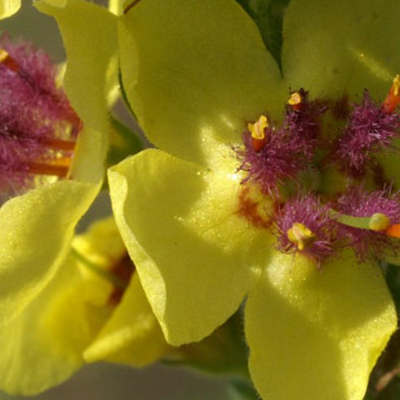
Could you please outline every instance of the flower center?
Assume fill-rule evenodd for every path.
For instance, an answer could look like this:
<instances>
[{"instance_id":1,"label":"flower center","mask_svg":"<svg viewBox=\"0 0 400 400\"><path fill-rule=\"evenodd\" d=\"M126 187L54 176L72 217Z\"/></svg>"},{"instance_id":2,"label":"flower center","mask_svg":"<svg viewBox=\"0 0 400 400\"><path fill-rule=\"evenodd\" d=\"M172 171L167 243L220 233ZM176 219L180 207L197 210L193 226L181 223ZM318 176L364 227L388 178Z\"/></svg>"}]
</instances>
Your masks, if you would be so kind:
<instances>
[{"instance_id":1,"label":"flower center","mask_svg":"<svg viewBox=\"0 0 400 400\"><path fill-rule=\"evenodd\" d=\"M50 179L65 179L69 177L69 173L78 134L82 127L81 121L71 107L65 95L56 84L56 70L46 55L27 43L13 44L4 35L0 40L0 194L3 199L13 196Z\"/></svg>"},{"instance_id":2,"label":"flower center","mask_svg":"<svg viewBox=\"0 0 400 400\"><path fill-rule=\"evenodd\" d=\"M277 248L284 252L299 252L313 259L319 267L322 261L345 247L352 247L361 261L370 256L380 257L400 246L389 238L400 236L400 194L389 192L390 183L382 179L383 168L378 161L378 157L397 150L392 140L400 137L400 75L394 79L387 96L381 104L374 102L368 92L364 92L361 103L350 103L346 96L337 101L311 100L304 88L290 93L283 121L278 125L264 113L256 122L248 123L247 129L243 134L243 147L234 148L240 163L239 170L244 172L243 190L240 196L240 214L245 216L254 225L269 230L278 237ZM253 203L253 207L249 207L248 196L244 196L249 187L263 199ZM318 181L312 178L319 175Z\"/></svg>"}]
</instances>

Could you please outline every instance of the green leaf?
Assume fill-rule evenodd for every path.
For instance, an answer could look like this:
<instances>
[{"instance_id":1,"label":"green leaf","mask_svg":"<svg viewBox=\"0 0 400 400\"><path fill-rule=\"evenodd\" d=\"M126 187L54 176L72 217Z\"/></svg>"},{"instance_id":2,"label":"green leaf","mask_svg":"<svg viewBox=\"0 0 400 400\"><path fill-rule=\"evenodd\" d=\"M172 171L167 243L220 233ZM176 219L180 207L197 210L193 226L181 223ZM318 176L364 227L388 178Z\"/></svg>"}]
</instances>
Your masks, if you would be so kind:
<instances>
[{"instance_id":1,"label":"green leaf","mask_svg":"<svg viewBox=\"0 0 400 400\"><path fill-rule=\"evenodd\" d=\"M283 37L283 19L285 10L291 0L236 0L244 9L247 12L257 25L265 45L281 69L281 56Z\"/></svg>"}]
</instances>

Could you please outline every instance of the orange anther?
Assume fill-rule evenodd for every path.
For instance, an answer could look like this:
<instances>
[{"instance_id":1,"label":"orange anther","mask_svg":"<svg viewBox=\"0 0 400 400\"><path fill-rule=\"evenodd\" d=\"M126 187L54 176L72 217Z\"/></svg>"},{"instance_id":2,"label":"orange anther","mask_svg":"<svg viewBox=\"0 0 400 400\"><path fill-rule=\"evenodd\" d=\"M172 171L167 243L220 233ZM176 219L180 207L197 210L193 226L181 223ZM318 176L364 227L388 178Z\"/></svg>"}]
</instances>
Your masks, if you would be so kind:
<instances>
[{"instance_id":1,"label":"orange anther","mask_svg":"<svg viewBox=\"0 0 400 400\"><path fill-rule=\"evenodd\" d=\"M9 54L6 50L2 49L0 49L0 63L4 65L9 69L15 72L17 72L21 69L20 68L18 64Z\"/></svg>"},{"instance_id":2,"label":"orange anther","mask_svg":"<svg viewBox=\"0 0 400 400\"><path fill-rule=\"evenodd\" d=\"M388 236L394 238L400 238L400 224L393 224L395 225L391 225L385 232L386 236Z\"/></svg>"},{"instance_id":3,"label":"orange anther","mask_svg":"<svg viewBox=\"0 0 400 400\"><path fill-rule=\"evenodd\" d=\"M387 112L387 113L391 113L395 111L395 109L399 106L400 102L400 75L396 75L391 86L388 94L382 105L383 110Z\"/></svg>"},{"instance_id":4,"label":"orange anther","mask_svg":"<svg viewBox=\"0 0 400 400\"><path fill-rule=\"evenodd\" d=\"M268 121L266 116L262 115L261 115L259 119L253 124L249 123L248 128L251 134L252 139L252 143L254 150L258 152L259 151L263 148L267 141L266 135L265 134L265 130L268 126Z\"/></svg>"},{"instance_id":5,"label":"orange anther","mask_svg":"<svg viewBox=\"0 0 400 400\"><path fill-rule=\"evenodd\" d=\"M294 110L300 110L302 105L303 99L303 98L300 92L296 91L296 92L291 93L288 103Z\"/></svg>"}]
</instances>

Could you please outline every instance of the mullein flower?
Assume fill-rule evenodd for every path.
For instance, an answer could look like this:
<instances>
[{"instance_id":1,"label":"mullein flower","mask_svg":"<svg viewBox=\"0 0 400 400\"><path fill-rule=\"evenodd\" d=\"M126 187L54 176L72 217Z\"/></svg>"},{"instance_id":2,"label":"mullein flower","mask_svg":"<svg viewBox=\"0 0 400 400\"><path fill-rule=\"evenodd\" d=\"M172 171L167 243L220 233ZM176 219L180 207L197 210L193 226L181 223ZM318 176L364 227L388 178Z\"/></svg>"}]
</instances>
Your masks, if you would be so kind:
<instances>
[{"instance_id":1,"label":"mullein flower","mask_svg":"<svg viewBox=\"0 0 400 400\"><path fill-rule=\"evenodd\" d=\"M14 319L41 293L52 280L67 254L76 224L88 208L99 191L104 171L103 164L106 156L108 124L106 96L106 76L110 75L109 65L115 51L116 28L114 17L105 10L85 2L68 2L53 7L51 2L40 1L36 3L42 10L57 16L66 45L68 64L64 82L70 106L62 93L54 83L55 73L46 56L25 44L14 45L6 38L2 39L0 73L2 85L0 89L1 101L1 190L2 200L8 200L0 207L1 240L0 255L2 260L1 271L2 276L0 302L1 326L13 323ZM89 27L82 23L82 15L95 18L98 24ZM92 50L94 41L103 49L100 58ZM72 51L71 46L75 49L74 40L79 42L79 52ZM69 29L71 23L75 28Z\"/></svg>"},{"instance_id":2,"label":"mullein flower","mask_svg":"<svg viewBox=\"0 0 400 400\"><path fill-rule=\"evenodd\" d=\"M397 214L392 212L397 195L367 195L374 205L350 204L354 198L347 186L369 187L367 192L383 190L382 181L390 185L393 174L389 166L395 155L397 108L392 106L390 82L400 66L396 17L400 6L393 0L383 6L377 1L330 2L293 0L285 13L282 75L261 40L255 25L235 2L228 0L190 1L172 0L165 4L157 0L134 2L122 19L119 32L122 77L129 100L149 138L160 150L148 150L123 162L108 171L115 218L154 311L170 344L177 345L197 341L208 335L238 309L245 298L245 334L250 351L249 370L262 399L361 400L365 394L370 371L396 327L396 310L375 258L376 244L361 259L352 236L342 237L343 227L372 231L379 240L397 225ZM344 142L350 146L351 161L358 159L352 135L366 135L372 145L362 150L363 162L349 169L344 168ZM373 130L360 129L360 120L378 117L369 123ZM351 106L366 88L369 93L358 106ZM344 185L333 185L332 174L339 176ZM312 185L306 184L310 176L318 177ZM372 140L378 132L383 141Z\"/></svg>"},{"instance_id":3,"label":"mullein flower","mask_svg":"<svg viewBox=\"0 0 400 400\"><path fill-rule=\"evenodd\" d=\"M112 217L94 223L87 232L74 238L68 255L50 283L12 322L0 330L0 336L3 348L0 357L0 388L12 394L32 395L51 387L67 379L86 362L101 361L118 362L140 367L155 361L164 355L169 348L143 291L131 260L127 256L126 251Z\"/></svg>"}]
</instances>

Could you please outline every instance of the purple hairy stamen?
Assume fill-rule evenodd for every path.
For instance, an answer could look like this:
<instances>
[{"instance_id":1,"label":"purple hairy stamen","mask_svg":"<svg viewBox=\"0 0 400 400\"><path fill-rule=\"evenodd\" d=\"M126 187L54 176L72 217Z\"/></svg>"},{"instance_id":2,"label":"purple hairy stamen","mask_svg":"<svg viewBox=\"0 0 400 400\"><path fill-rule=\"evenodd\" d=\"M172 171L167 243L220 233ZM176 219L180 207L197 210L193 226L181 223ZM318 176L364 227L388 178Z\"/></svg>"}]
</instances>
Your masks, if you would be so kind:
<instances>
[{"instance_id":1,"label":"purple hairy stamen","mask_svg":"<svg viewBox=\"0 0 400 400\"><path fill-rule=\"evenodd\" d=\"M320 118L327 110L327 106L318 101L314 101L310 102L308 99L308 92L301 88L298 92L292 92L298 95L301 100L299 104L292 106L289 103L286 107L286 115L283 124L284 130L289 132L292 139L296 141L308 160L311 161L321 132Z\"/></svg>"},{"instance_id":2,"label":"purple hairy stamen","mask_svg":"<svg viewBox=\"0 0 400 400\"><path fill-rule=\"evenodd\" d=\"M14 195L33 186L37 181L37 175L55 175L61 177L66 174L66 167L57 166L60 158L71 158L76 136L80 129L81 123L78 117L71 107L65 94L56 84L56 69L46 54L36 49L29 43L12 44L7 36L1 36L0 41L1 60L0 65L0 189L2 198Z\"/></svg>"},{"instance_id":3,"label":"purple hairy stamen","mask_svg":"<svg viewBox=\"0 0 400 400\"><path fill-rule=\"evenodd\" d=\"M295 93L298 103L293 106L288 105L285 118L280 128L268 127L264 128L265 138L255 146L254 139L249 131L244 132L243 137L244 149L235 150L242 165L239 169L248 173L242 183L251 182L258 184L262 192L278 198L279 186L284 180L291 179L296 180L299 173L307 168L314 155L315 150L320 134L320 116L328 109L319 102L309 102L307 92L302 89Z\"/></svg>"},{"instance_id":4,"label":"purple hairy stamen","mask_svg":"<svg viewBox=\"0 0 400 400\"><path fill-rule=\"evenodd\" d=\"M243 183L250 182L258 184L263 193L267 193L272 196L278 195L278 185L285 179L290 178L295 179L299 171L306 167L306 160L302 151L302 145L301 143L291 139L285 130L275 130L272 128L267 128L266 133L266 143L262 149L257 151L253 146L252 135L248 132L243 133L244 150L240 149L236 151L239 158L242 162L239 169L248 173L247 177L243 181Z\"/></svg>"},{"instance_id":5,"label":"purple hairy stamen","mask_svg":"<svg viewBox=\"0 0 400 400\"><path fill-rule=\"evenodd\" d=\"M329 216L329 206L321 204L318 198L312 195L306 196L289 200L282 206L278 209L272 217L276 230L278 240L277 247L280 251L287 253L295 253L300 252L314 261L319 269L326 258L335 254L337 246L336 233L336 224ZM304 249L300 251L290 239L287 232L295 225L299 223L311 231L315 238Z\"/></svg>"},{"instance_id":6,"label":"purple hairy stamen","mask_svg":"<svg viewBox=\"0 0 400 400\"><path fill-rule=\"evenodd\" d=\"M353 178L358 179L363 177L373 161L373 155L380 151L390 149L393 139L400 136L400 115L397 113L387 113L383 108L381 104L377 104L373 102L368 92L365 90L362 105L353 104L353 109L349 118L349 122L338 139L335 143L331 158L341 171Z\"/></svg>"}]
</instances>

